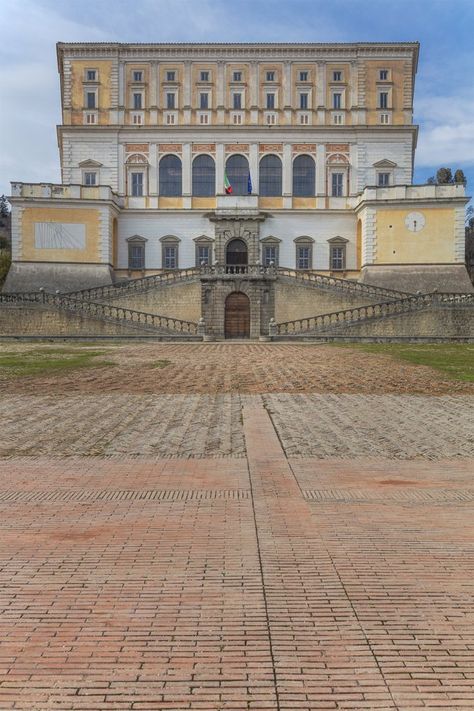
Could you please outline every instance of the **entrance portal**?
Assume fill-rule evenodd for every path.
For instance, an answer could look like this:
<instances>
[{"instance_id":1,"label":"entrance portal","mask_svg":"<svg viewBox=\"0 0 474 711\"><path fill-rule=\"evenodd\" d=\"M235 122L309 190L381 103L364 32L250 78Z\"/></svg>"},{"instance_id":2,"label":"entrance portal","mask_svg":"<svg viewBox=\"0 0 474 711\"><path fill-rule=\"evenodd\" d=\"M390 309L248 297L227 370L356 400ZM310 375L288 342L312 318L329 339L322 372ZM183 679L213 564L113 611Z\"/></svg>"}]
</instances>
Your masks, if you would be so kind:
<instances>
[{"instance_id":1,"label":"entrance portal","mask_svg":"<svg viewBox=\"0 0 474 711\"><path fill-rule=\"evenodd\" d=\"M233 292L226 297L225 308L225 338L250 338L250 302L248 296L242 292Z\"/></svg>"},{"instance_id":2,"label":"entrance portal","mask_svg":"<svg viewBox=\"0 0 474 711\"><path fill-rule=\"evenodd\" d=\"M247 245L242 239L234 239L229 242L226 249L226 269L227 273L247 273L248 257L248 252Z\"/></svg>"}]
</instances>

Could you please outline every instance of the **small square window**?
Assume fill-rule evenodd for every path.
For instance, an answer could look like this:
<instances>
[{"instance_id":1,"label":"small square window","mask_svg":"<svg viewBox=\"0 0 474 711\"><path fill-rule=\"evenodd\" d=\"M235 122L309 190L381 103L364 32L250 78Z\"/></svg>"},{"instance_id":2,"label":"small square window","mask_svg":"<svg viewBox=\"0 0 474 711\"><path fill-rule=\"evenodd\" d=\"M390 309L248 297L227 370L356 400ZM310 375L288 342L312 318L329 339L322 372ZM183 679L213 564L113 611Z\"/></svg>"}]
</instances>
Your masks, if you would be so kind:
<instances>
[{"instance_id":1,"label":"small square window","mask_svg":"<svg viewBox=\"0 0 474 711\"><path fill-rule=\"evenodd\" d=\"M300 101L300 109L303 110L307 110L309 105L308 98L308 94L306 93L302 93L299 95Z\"/></svg>"},{"instance_id":2,"label":"small square window","mask_svg":"<svg viewBox=\"0 0 474 711\"><path fill-rule=\"evenodd\" d=\"M379 78L383 81L388 80L388 70L384 69L382 69L381 71L380 69Z\"/></svg>"},{"instance_id":3,"label":"small square window","mask_svg":"<svg viewBox=\"0 0 474 711\"><path fill-rule=\"evenodd\" d=\"M233 80L234 82L238 82L242 81L242 72L238 71L234 71L236 72L233 72Z\"/></svg>"},{"instance_id":4,"label":"small square window","mask_svg":"<svg viewBox=\"0 0 474 711\"><path fill-rule=\"evenodd\" d=\"M388 186L390 183L390 173L384 172L382 173L378 173L377 180L377 184L382 187L384 186Z\"/></svg>"},{"instance_id":5,"label":"small square window","mask_svg":"<svg viewBox=\"0 0 474 711\"><path fill-rule=\"evenodd\" d=\"M266 81L271 82L273 82L275 79L275 72L271 71L267 71L266 74Z\"/></svg>"},{"instance_id":6,"label":"small square window","mask_svg":"<svg viewBox=\"0 0 474 711\"><path fill-rule=\"evenodd\" d=\"M84 175L84 184L87 186L95 186L97 183L97 173L95 172L85 172Z\"/></svg>"},{"instance_id":7,"label":"small square window","mask_svg":"<svg viewBox=\"0 0 474 711\"><path fill-rule=\"evenodd\" d=\"M270 93L266 94L266 108L269 110L274 110L275 108L275 94L273 93Z\"/></svg>"},{"instance_id":8,"label":"small square window","mask_svg":"<svg viewBox=\"0 0 474 711\"><path fill-rule=\"evenodd\" d=\"M87 113L86 116L86 123L89 124L95 124L97 123L96 118L96 114L92 113Z\"/></svg>"},{"instance_id":9,"label":"small square window","mask_svg":"<svg viewBox=\"0 0 474 711\"><path fill-rule=\"evenodd\" d=\"M209 81L209 71L201 71L200 74L200 81L207 82Z\"/></svg>"},{"instance_id":10,"label":"small square window","mask_svg":"<svg viewBox=\"0 0 474 711\"><path fill-rule=\"evenodd\" d=\"M166 74L166 81L170 82L174 82L175 81L176 73L175 71L167 71Z\"/></svg>"},{"instance_id":11,"label":"small square window","mask_svg":"<svg viewBox=\"0 0 474 711\"><path fill-rule=\"evenodd\" d=\"M97 71L93 69L90 69L86 70L86 80L89 81L96 81L97 77Z\"/></svg>"},{"instance_id":12,"label":"small square window","mask_svg":"<svg viewBox=\"0 0 474 711\"><path fill-rule=\"evenodd\" d=\"M200 109L207 110L209 107L209 94L207 93L200 93Z\"/></svg>"},{"instance_id":13,"label":"small square window","mask_svg":"<svg viewBox=\"0 0 474 711\"><path fill-rule=\"evenodd\" d=\"M133 81L137 82L141 82L143 79L143 72L141 71L133 71Z\"/></svg>"},{"instance_id":14,"label":"small square window","mask_svg":"<svg viewBox=\"0 0 474 711\"><path fill-rule=\"evenodd\" d=\"M306 71L301 71L299 74L299 80L302 81L308 81L308 72Z\"/></svg>"},{"instance_id":15,"label":"small square window","mask_svg":"<svg viewBox=\"0 0 474 711\"><path fill-rule=\"evenodd\" d=\"M167 93L166 96L166 101L167 109L172 110L176 109L176 98L174 93Z\"/></svg>"},{"instance_id":16,"label":"small square window","mask_svg":"<svg viewBox=\"0 0 474 711\"><path fill-rule=\"evenodd\" d=\"M242 94L238 93L234 93L233 96L233 109L236 110L240 110L242 107Z\"/></svg>"},{"instance_id":17,"label":"small square window","mask_svg":"<svg viewBox=\"0 0 474 711\"><path fill-rule=\"evenodd\" d=\"M334 71L333 74L333 81L341 81L342 79L342 72L340 71Z\"/></svg>"}]
</instances>

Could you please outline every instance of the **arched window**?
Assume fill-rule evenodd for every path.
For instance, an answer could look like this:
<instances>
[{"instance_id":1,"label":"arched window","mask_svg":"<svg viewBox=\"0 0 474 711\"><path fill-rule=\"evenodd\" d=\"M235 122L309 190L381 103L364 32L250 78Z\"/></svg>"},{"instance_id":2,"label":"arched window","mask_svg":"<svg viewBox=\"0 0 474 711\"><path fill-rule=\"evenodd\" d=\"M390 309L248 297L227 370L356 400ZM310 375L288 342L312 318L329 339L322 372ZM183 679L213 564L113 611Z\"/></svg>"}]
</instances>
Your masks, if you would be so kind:
<instances>
[{"instance_id":1,"label":"arched window","mask_svg":"<svg viewBox=\"0 0 474 711\"><path fill-rule=\"evenodd\" d=\"M275 155L266 155L260 160L259 183L259 192L261 196L282 196L282 163L280 158Z\"/></svg>"},{"instance_id":2,"label":"arched window","mask_svg":"<svg viewBox=\"0 0 474 711\"><path fill-rule=\"evenodd\" d=\"M293 161L293 196L298 197L311 197L315 195L315 163L312 157L308 155L300 155Z\"/></svg>"},{"instance_id":3,"label":"arched window","mask_svg":"<svg viewBox=\"0 0 474 711\"><path fill-rule=\"evenodd\" d=\"M249 164L247 158L242 155L231 155L226 162L226 171L227 177L232 188L232 194L237 195L248 195Z\"/></svg>"},{"instance_id":4,"label":"arched window","mask_svg":"<svg viewBox=\"0 0 474 711\"><path fill-rule=\"evenodd\" d=\"M174 155L166 155L160 160L159 167L159 187L160 195L169 197L180 196L182 195L182 168L180 158Z\"/></svg>"},{"instance_id":5,"label":"arched window","mask_svg":"<svg viewBox=\"0 0 474 711\"><path fill-rule=\"evenodd\" d=\"M194 160L192 166L192 196L205 197L215 196L215 163L212 157L208 155L199 155Z\"/></svg>"}]
</instances>

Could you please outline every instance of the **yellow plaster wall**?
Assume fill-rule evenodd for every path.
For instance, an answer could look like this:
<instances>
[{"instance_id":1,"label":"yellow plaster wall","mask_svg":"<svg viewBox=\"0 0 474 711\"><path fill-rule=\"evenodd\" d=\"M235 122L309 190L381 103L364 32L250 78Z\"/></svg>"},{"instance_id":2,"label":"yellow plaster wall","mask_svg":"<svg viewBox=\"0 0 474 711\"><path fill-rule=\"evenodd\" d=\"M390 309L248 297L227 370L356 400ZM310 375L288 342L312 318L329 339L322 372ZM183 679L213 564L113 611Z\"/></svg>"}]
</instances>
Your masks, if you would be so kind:
<instances>
[{"instance_id":1,"label":"yellow plaster wall","mask_svg":"<svg viewBox=\"0 0 474 711\"><path fill-rule=\"evenodd\" d=\"M197 209L215 209L217 201L215 197L192 197L192 208Z\"/></svg>"},{"instance_id":2,"label":"yellow plaster wall","mask_svg":"<svg viewBox=\"0 0 474 711\"><path fill-rule=\"evenodd\" d=\"M30 261L38 261L84 263L97 263L101 261L100 256L100 211L96 209L60 208L34 208L25 208L22 218L22 243L21 260ZM86 225L86 246L85 250L69 249L35 249L35 222L78 223Z\"/></svg>"},{"instance_id":3,"label":"yellow plaster wall","mask_svg":"<svg viewBox=\"0 0 474 711\"><path fill-rule=\"evenodd\" d=\"M316 197L294 197L292 203L293 208L299 209L316 208Z\"/></svg>"},{"instance_id":4,"label":"yellow plaster wall","mask_svg":"<svg viewBox=\"0 0 474 711\"><path fill-rule=\"evenodd\" d=\"M370 125L380 124L379 115L382 110L378 108L378 92L386 90L391 92L391 105L388 107L392 109L392 124L404 124L403 107L404 67L406 60L387 60L381 59L366 61L366 105L369 110L368 114L367 123ZM379 70L388 68L390 80L387 82L379 81Z\"/></svg>"},{"instance_id":5,"label":"yellow plaster wall","mask_svg":"<svg viewBox=\"0 0 474 711\"><path fill-rule=\"evenodd\" d=\"M283 197L259 197L259 205L261 208L274 209L278 209L283 208Z\"/></svg>"},{"instance_id":6,"label":"yellow plaster wall","mask_svg":"<svg viewBox=\"0 0 474 711\"><path fill-rule=\"evenodd\" d=\"M453 208L415 208L411 210L405 209L378 210L376 215L377 243L375 264L417 264L454 263L454 238L455 212ZM426 220L424 228L419 232L411 232L405 225L405 217L412 211L421 212Z\"/></svg>"},{"instance_id":7,"label":"yellow plaster wall","mask_svg":"<svg viewBox=\"0 0 474 711\"><path fill-rule=\"evenodd\" d=\"M183 197L159 197L159 209L176 208L183 208Z\"/></svg>"},{"instance_id":8,"label":"yellow plaster wall","mask_svg":"<svg viewBox=\"0 0 474 711\"><path fill-rule=\"evenodd\" d=\"M74 60L71 62L72 84L72 123L76 125L83 123L83 111L85 107L84 94L88 86L94 87L94 84L90 84L84 83L85 69L97 69L99 86L98 95L99 123L103 125L109 123L109 110L111 101L110 97L111 91L111 77L112 61L108 60L97 60L92 58L89 60Z\"/></svg>"}]
</instances>

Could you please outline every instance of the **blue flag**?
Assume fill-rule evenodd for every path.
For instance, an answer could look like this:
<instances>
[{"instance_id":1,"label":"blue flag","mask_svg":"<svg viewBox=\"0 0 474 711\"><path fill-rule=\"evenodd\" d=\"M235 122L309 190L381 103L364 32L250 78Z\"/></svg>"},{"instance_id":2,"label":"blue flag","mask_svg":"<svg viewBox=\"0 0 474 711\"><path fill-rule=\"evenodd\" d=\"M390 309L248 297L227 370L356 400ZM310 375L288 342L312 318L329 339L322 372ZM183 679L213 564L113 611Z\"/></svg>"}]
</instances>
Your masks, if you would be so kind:
<instances>
[{"instance_id":1,"label":"blue flag","mask_svg":"<svg viewBox=\"0 0 474 711\"><path fill-rule=\"evenodd\" d=\"M248 177L248 181L247 190L249 195L252 194L252 184L250 172L249 171Z\"/></svg>"}]
</instances>

